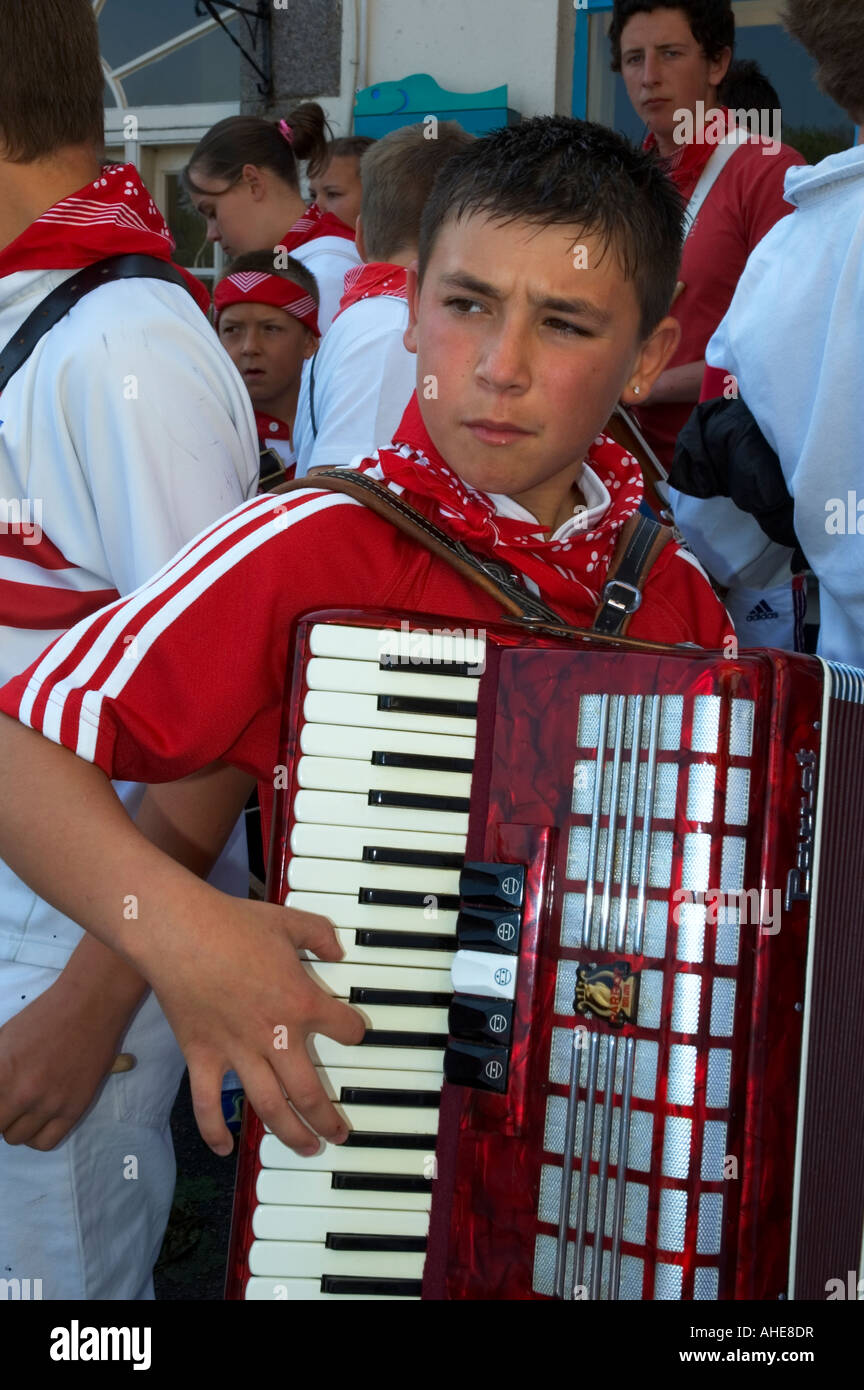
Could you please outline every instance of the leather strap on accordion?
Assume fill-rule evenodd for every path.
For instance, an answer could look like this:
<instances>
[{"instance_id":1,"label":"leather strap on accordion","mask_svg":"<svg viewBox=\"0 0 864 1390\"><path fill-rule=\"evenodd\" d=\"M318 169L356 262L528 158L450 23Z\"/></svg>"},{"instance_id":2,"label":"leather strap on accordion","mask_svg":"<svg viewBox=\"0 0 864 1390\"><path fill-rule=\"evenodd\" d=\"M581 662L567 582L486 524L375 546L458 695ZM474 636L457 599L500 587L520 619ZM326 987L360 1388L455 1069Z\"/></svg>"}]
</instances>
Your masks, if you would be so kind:
<instances>
[{"instance_id":1,"label":"leather strap on accordion","mask_svg":"<svg viewBox=\"0 0 864 1390\"><path fill-rule=\"evenodd\" d=\"M555 611L531 593L513 572L489 557L481 557L443 531L404 500L368 476L351 469L319 469L312 478L296 479L271 489L277 494L316 486L345 493L365 505L444 560L500 602L506 613L523 623L560 634L572 635L577 632ZM632 616L641 602L641 587L651 567L672 536L670 529L637 512L625 523L609 571L592 629L601 636L623 637Z\"/></svg>"}]
</instances>

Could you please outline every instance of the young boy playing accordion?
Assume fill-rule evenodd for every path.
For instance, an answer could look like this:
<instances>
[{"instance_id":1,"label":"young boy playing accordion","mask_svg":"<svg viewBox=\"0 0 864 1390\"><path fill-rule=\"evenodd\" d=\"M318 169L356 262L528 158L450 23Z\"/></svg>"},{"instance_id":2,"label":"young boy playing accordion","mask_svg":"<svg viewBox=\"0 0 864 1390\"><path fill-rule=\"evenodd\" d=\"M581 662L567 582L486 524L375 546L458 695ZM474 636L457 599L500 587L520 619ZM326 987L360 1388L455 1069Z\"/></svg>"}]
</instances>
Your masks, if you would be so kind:
<instances>
[{"instance_id":1,"label":"young boy playing accordion","mask_svg":"<svg viewBox=\"0 0 864 1390\"><path fill-rule=\"evenodd\" d=\"M305 612L336 606L435 613L476 624L501 617L498 602L366 507L311 482L307 490L255 498L209 529L137 592L80 623L2 691L2 757L6 772L0 816L0 851L26 879L147 976L188 1059L198 1126L219 1154L231 1150L220 1110L220 1079L233 1066L258 1114L283 1142L304 1154L348 1136L344 1122L325 1094L304 1045L311 1031L354 1045L364 1033L360 1014L315 986L299 962L298 947L331 961L341 954L331 925L319 916L223 896L200 879L258 778L265 818L271 806L285 679L296 619ZM408 346L417 353L417 391L391 445L360 466L474 551L504 562L569 623L590 627L621 527L639 507L643 484L633 459L600 434L618 398L629 405L646 396L676 347L679 329L667 313L677 279L682 213L677 195L652 159L604 128L561 118L538 118L480 139L445 165L424 212L417 268L410 269ZM669 543L648 573L629 636L721 647L731 632L726 615L693 557ZM140 825L176 842L176 859L156 849L130 821L109 786L109 777L176 784L151 792ZM137 919L123 915L130 894L137 900ZM288 1044L274 1049L274 1027Z\"/></svg>"}]
</instances>

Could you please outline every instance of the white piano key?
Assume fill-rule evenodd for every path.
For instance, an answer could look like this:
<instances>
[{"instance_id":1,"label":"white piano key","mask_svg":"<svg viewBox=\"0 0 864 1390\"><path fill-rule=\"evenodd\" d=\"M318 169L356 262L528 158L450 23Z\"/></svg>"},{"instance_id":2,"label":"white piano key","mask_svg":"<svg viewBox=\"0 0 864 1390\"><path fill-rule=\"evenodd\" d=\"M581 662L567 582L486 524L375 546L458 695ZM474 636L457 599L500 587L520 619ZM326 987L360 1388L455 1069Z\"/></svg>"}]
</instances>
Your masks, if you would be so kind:
<instances>
[{"instance_id":1,"label":"white piano key","mask_svg":"<svg viewBox=\"0 0 864 1390\"><path fill-rule=\"evenodd\" d=\"M428 1154L419 1149L346 1147L342 1145L325 1144L321 1152L311 1157L300 1156L279 1141L274 1134L264 1133L260 1144L259 1155L263 1167L329 1173L337 1172L406 1175L421 1177L429 1176L433 1167L434 1147Z\"/></svg>"},{"instance_id":2,"label":"white piano key","mask_svg":"<svg viewBox=\"0 0 864 1390\"><path fill-rule=\"evenodd\" d=\"M275 1279L271 1277L253 1277L248 1280L243 1298L252 1301L332 1301L336 1302L357 1301L419 1301L412 1296L376 1295L357 1294L347 1295L339 1295L321 1292L320 1280L301 1278Z\"/></svg>"},{"instance_id":3,"label":"white piano key","mask_svg":"<svg viewBox=\"0 0 864 1390\"><path fill-rule=\"evenodd\" d=\"M304 701L304 718L310 722L319 722L347 727L358 726L376 729L412 730L425 733L474 737L476 733L476 719L452 715L430 714L402 711L378 710L376 696L326 691L310 691ZM442 684L439 688L439 698L443 698L441 691L447 678L437 677Z\"/></svg>"},{"instance_id":4,"label":"white piano key","mask_svg":"<svg viewBox=\"0 0 864 1390\"><path fill-rule=\"evenodd\" d=\"M393 1134L432 1134L437 1132L438 1120L438 1110L424 1107L404 1107L357 1104L341 1104L337 1101L337 1105L352 1130Z\"/></svg>"},{"instance_id":5,"label":"white piano key","mask_svg":"<svg viewBox=\"0 0 864 1390\"><path fill-rule=\"evenodd\" d=\"M467 773L433 772L422 770L374 766L350 759L309 757L304 756L299 759L297 770L298 785L303 788L359 793L366 796L371 789L416 794L470 798L471 776Z\"/></svg>"},{"instance_id":6,"label":"white piano key","mask_svg":"<svg viewBox=\"0 0 864 1390\"><path fill-rule=\"evenodd\" d=\"M285 900L285 906L325 916L338 928L407 932L453 937L455 942L457 913L453 910L437 910L433 907L415 908L360 903L349 894L290 891Z\"/></svg>"},{"instance_id":7,"label":"white piano key","mask_svg":"<svg viewBox=\"0 0 864 1390\"><path fill-rule=\"evenodd\" d=\"M311 892L325 890L335 893L356 896L361 888L382 889L411 892L423 895L459 895L459 871L384 865L354 861L306 859L296 855L288 864L287 878L291 890Z\"/></svg>"},{"instance_id":8,"label":"white piano key","mask_svg":"<svg viewBox=\"0 0 864 1390\"><path fill-rule=\"evenodd\" d=\"M354 962L361 964L391 965L395 959L410 959L412 966L440 970L449 970L455 950L455 937L451 951L406 950L383 946L364 946L358 944L356 931L351 929L337 929L337 936L344 952L343 963ZM427 928L436 924L423 923Z\"/></svg>"},{"instance_id":9,"label":"white piano key","mask_svg":"<svg viewBox=\"0 0 864 1390\"><path fill-rule=\"evenodd\" d=\"M431 1033L447 1035L448 1031L448 1010L431 1007L415 1007L395 1005L364 1004L352 1006L367 1020L367 1028L377 1031L393 1031L415 1033ZM376 1047L370 1051L378 1051Z\"/></svg>"},{"instance_id":10,"label":"white piano key","mask_svg":"<svg viewBox=\"0 0 864 1390\"><path fill-rule=\"evenodd\" d=\"M319 1277L323 1275L421 1279L426 1252L366 1251L331 1250L322 1243L267 1241L256 1241L251 1244L248 1260L250 1273L257 1276L284 1277Z\"/></svg>"},{"instance_id":11,"label":"white piano key","mask_svg":"<svg viewBox=\"0 0 864 1390\"><path fill-rule=\"evenodd\" d=\"M314 1034L307 1037L307 1049L314 1063L321 1066L354 1067L401 1071L413 1064L422 1072L443 1069L443 1048L377 1046L371 1047L367 1045L345 1046L322 1034ZM359 1010L368 1015L368 1010Z\"/></svg>"},{"instance_id":12,"label":"white piano key","mask_svg":"<svg viewBox=\"0 0 864 1390\"><path fill-rule=\"evenodd\" d=\"M389 752L413 755L474 760L476 740L472 737L445 736L398 730L383 730L339 726L306 722L301 731L300 747L303 754L358 759L370 763L374 752Z\"/></svg>"},{"instance_id":13,"label":"white piano key","mask_svg":"<svg viewBox=\"0 0 864 1390\"><path fill-rule=\"evenodd\" d=\"M333 1067L317 1069L325 1090L331 1097L338 1100L343 1087L440 1092L443 1080L441 1070L424 1072L408 1070L383 1072L361 1067ZM430 1107L428 1111L434 1129L437 1125L437 1109Z\"/></svg>"},{"instance_id":14,"label":"white piano key","mask_svg":"<svg viewBox=\"0 0 864 1390\"><path fill-rule=\"evenodd\" d=\"M331 1186L331 1174L327 1171L309 1171L271 1168L262 1168L256 1182L256 1195L259 1202L289 1207L324 1206L336 1209L353 1209L361 1208L378 1211L416 1212L429 1214L431 1206L431 1181L427 1191L413 1193L338 1189ZM344 1166L338 1171L351 1171L350 1167Z\"/></svg>"},{"instance_id":15,"label":"white piano key","mask_svg":"<svg viewBox=\"0 0 864 1390\"><path fill-rule=\"evenodd\" d=\"M377 663L323 658L312 658L307 665L304 674L308 689L332 692L380 695L390 694L423 699L477 701L478 677L426 674L420 668L404 667L394 670L380 669Z\"/></svg>"},{"instance_id":16,"label":"white piano key","mask_svg":"<svg viewBox=\"0 0 864 1390\"><path fill-rule=\"evenodd\" d=\"M402 965L407 953L398 953L400 963L388 966L363 965L341 962L306 961L305 968L325 990L339 998L348 999L351 987L435 992L449 996L453 992L449 970L431 970L418 968L411 963Z\"/></svg>"},{"instance_id":17,"label":"white piano key","mask_svg":"<svg viewBox=\"0 0 864 1390\"><path fill-rule=\"evenodd\" d=\"M315 789L299 790L295 797L293 809L294 820L298 823L316 823L334 826L346 826L373 830L398 829L456 834L466 840L468 828L468 813L433 811L423 809L370 806L366 796L361 793L347 793Z\"/></svg>"},{"instance_id":18,"label":"white piano key","mask_svg":"<svg viewBox=\"0 0 864 1390\"><path fill-rule=\"evenodd\" d=\"M256 1207L253 1219L253 1234L261 1240L323 1243L329 1233L398 1235L427 1237L429 1221L426 1212L405 1212L397 1210L353 1209L347 1208L288 1206L267 1204Z\"/></svg>"},{"instance_id":19,"label":"white piano key","mask_svg":"<svg viewBox=\"0 0 864 1390\"><path fill-rule=\"evenodd\" d=\"M513 999L515 994L517 957L489 952L462 950L455 955L451 966L452 986L456 993Z\"/></svg>"},{"instance_id":20,"label":"white piano key","mask_svg":"<svg viewBox=\"0 0 864 1390\"><path fill-rule=\"evenodd\" d=\"M416 832L392 829L386 832L375 832L362 828L300 824L293 826L290 845L292 854L303 857L362 861L364 849L372 846L396 849L415 850L424 853L446 853L464 856L466 840L462 836L450 834L443 835L425 831ZM322 867L322 877L327 875L327 865Z\"/></svg>"},{"instance_id":21,"label":"white piano key","mask_svg":"<svg viewBox=\"0 0 864 1390\"><path fill-rule=\"evenodd\" d=\"M455 635L440 629L437 633L417 629L352 627L335 624L318 624L310 631L309 648L314 656L365 660L378 662L384 654L391 654L397 657L442 660L475 664L483 660L485 652L485 639L473 633Z\"/></svg>"}]
</instances>

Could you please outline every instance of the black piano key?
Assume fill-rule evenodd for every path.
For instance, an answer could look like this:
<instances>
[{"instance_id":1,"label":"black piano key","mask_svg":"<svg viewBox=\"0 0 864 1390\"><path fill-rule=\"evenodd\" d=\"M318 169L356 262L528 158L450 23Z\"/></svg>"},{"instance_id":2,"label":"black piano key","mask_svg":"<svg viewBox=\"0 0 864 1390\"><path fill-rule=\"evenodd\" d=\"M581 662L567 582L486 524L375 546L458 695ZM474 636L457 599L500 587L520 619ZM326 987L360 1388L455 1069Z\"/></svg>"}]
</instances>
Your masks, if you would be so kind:
<instances>
[{"instance_id":1,"label":"black piano key","mask_svg":"<svg viewBox=\"0 0 864 1390\"><path fill-rule=\"evenodd\" d=\"M380 947L398 950L415 950L446 951L453 955L456 948L454 940L451 936L370 929L356 929L355 934L355 943L360 946L369 947Z\"/></svg>"},{"instance_id":2,"label":"black piano key","mask_svg":"<svg viewBox=\"0 0 864 1390\"><path fill-rule=\"evenodd\" d=\"M387 751L374 751L371 760L371 765L407 769L437 771L471 774L473 769L473 759L424 755L418 755Z\"/></svg>"},{"instance_id":3,"label":"black piano key","mask_svg":"<svg viewBox=\"0 0 864 1390\"><path fill-rule=\"evenodd\" d=\"M395 848L388 846L363 846L362 861L392 865L460 870L464 862L464 854L414 849Z\"/></svg>"},{"instance_id":4,"label":"black piano key","mask_svg":"<svg viewBox=\"0 0 864 1390\"><path fill-rule=\"evenodd\" d=\"M457 920L457 944L460 949L484 950L518 955L521 926L521 918L518 911L503 911L492 908L482 908L467 904L463 901Z\"/></svg>"},{"instance_id":5,"label":"black piano key","mask_svg":"<svg viewBox=\"0 0 864 1390\"><path fill-rule=\"evenodd\" d=\"M449 1009L448 1022L451 1035L461 1040L507 1047L511 1038L514 1005L512 1001L468 995L455 995Z\"/></svg>"},{"instance_id":6,"label":"black piano key","mask_svg":"<svg viewBox=\"0 0 864 1390\"><path fill-rule=\"evenodd\" d=\"M384 712L399 712L456 718L475 719L477 714L477 701L437 699L425 697L413 697L397 695L378 695L377 700L377 710Z\"/></svg>"},{"instance_id":7,"label":"black piano key","mask_svg":"<svg viewBox=\"0 0 864 1390\"><path fill-rule=\"evenodd\" d=\"M434 1153L437 1142L437 1135L433 1134L371 1132L352 1130L341 1147L346 1149L355 1147L360 1148L373 1148L407 1150L419 1150L425 1153Z\"/></svg>"},{"instance_id":8,"label":"black piano key","mask_svg":"<svg viewBox=\"0 0 864 1390\"><path fill-rule=\"evenodd\" d=\"M434 1091L343 1086L340 1091L340 1104L365 1104L377 1106L423 1108L438 1108L440 1104L440 1092Z\"/></svg>"},{"instance_id":9,"label":"black piano key","mask_svg":"<svg viewBox=\"0 0 864 1390\"><path fill-rule=\"evenodd\" d=\"M351 1004L385 1005L448 1008L453 994L448 993L355 986L350 989L349 1000Z\"/></svg>"},{"instance_id":10,"label":"black piano key","mask_svg":"<svg viewBox=\"0 0 864 1390\"><path fill-rule=\"evenodd\" d=\"M412 1235L333 1233L327 1233L325 1244L325 1248L340 1251L419 1253L425 1253L427 1245L427 1237Z\"/></svg>"},{"instance_id":11,"label":"black piano key","mask_svg":"<svg viewBox=\"0 0 864 1390\"><path fill-rule=\"evenodd\" d=\"M423 909L428 907L432 898L438 910L458 910L460 900L454 895L413 892L406 890L368 888L360 887L358 894L358 903L386 906L402 906Z\"/></svg>"},{"instance_id":12,"label":"black piano key","mask_svg":"<svg viewBox=\"0 0 864 1390\"><path fill-rule=\"evenodd\" d=\"M444 1057L444 1076L448 1083L501 1093L506 1091L509 1054L506 1048L478 1045L451 1040Z\"/></svg>"},{"instance_id":13,"label":"black piano key","mask_svg":"<svg viewBox=\"0 0 864 1390\"><path fill-rule=\"evenodd\" d=\"M359 1295L368 1296L379 1295L390 1298L405 1297L420 1298L422 1290L422 1280L352 1276L323 1275L321 1279L320 1292L338 1295Z\"/></svg>"},{"instance_id":14,"label":"black piano key","mask_svg":"<svg viewBox=\"0 0 864 1390\"><path fill-rule=\"evenodd\" d=\"M524 865L481 862L469 862L464 865L460 879L460 894L464 899L479 900L478 906L486 900L497 901L512 908L521 906L523 900L525 872Z\"/></svg>"},{"instance_id":15,"label":"black piano key","mask_svg":"<svg viewBox=\"0 0 864 1390\"><path fill-rule=\"evenodd\" d=\"M367 801L370 806L374 806L414 810L427 810L457 813L468 813L470 809L470 799L461 797L371 789L368 794Z\"/></svg>"},{"instance_id":16,"label":"black piano key","mask_svg":"<svg viewBox=\"0 0 864 1390\"><path fill-rule=\"evenodd\" d=\"M419 1175L375 1173L357 1173L336 1171L331 1174L331 1190L407 1193L429 1193L431 1180Z\"/></svg>"},{"instance_id":17,"label":"black piano key","mask_svg":"<svg viewBox=\"0 0 864 1390\"><path fill-rule=\"evenodd\" d=\"M448 677L479 677L476 664L456 662L435 661L431 659L409 658L395 654L384 654L379 661L379 669L388 671L421 672L425 675L440 675Z\"/></svg>"},{"instance_id":18,"label":"black piano key","mask_svg":"<svg viewBox=\"0 0 864 1390\"><path fill-rule=\"evenodd\" d=\"M368 1029L359 1045L365 1047L394 1047L443 1049L447 1043L447 1035L443 1034Z\"/></svg>"}]
</instances>

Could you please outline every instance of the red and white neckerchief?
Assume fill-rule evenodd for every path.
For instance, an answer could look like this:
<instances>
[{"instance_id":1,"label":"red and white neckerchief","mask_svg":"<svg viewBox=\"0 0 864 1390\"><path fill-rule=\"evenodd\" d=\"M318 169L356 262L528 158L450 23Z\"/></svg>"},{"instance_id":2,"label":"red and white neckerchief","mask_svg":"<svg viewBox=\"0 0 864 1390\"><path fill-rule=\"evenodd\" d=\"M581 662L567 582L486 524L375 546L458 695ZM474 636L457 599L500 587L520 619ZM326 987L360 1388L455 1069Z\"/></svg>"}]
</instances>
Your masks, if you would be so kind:
<instances>
[{"instance_id":1,"label":"red and white neckerchief","mask_svg":"<svg viewBox=\"0 0 864 1390\"><path fill-rule=\"evenodd\" d=\"M312 203L281 240L280 245L285 247L288 253L312 241L324 237L333 236L355 241L355 231L330 212L322 212L316 203Z\"/></svg>"},{"instance_id":2,"label":"red and white neckerchief","mask_svg":"<svg viewBox=\"0 0 864 1390\"><path fill-rule=\"evenodd\" d=\"M96 180L58 202L44 212L18 237L0 252L0 277L24 270L79 269L110 256L129 253L141 253L169 262L175 245L169 229L133 164L104 166ZM177 266L202 311L208 313L209 294L202 282L184 268Z\"/></svg>"},{"instance_id":3,"label":"red and white neckerchief","mask_svg":"<svg viewBox=\"0 0 864 1390\"><path fill-rule=\"evenodd\" d=\"M723 131L719 131L720 122L710 122L694 141L683 145L676 155L664 158L657 153L662 166L685 200L689 200L694 192L705 167L717 148L717 141L712 138L709 143L707 132L717 131L721 138L731 130L730 112L726 106L717 106L716 111L721 112L723 117ZM643 143L643 150L657 150L657 138L651 131Z\"/></svg>"},{"instance_id":4,"label":"red and white neckerchief","mask_svg":"<svg viewBox=\"0 0 864 1390\"><path fill-rule=\"evenodd\" d=\"M345 291L342 297L334 320L353 304L367 298L385 296L407 299L407 272L406 268L386 263L369 263L354 267L347 271L344 280Z\"/></svg>"},{"instance_id":5,"label":"red and white neckerchief","mask_svg":"<svg viewBox=\"0 0 864 1390\"><path fill-rule=\"evenodd\" d=\"M266 444L271 440L277 439L291 443L291 430L288 424L276 416L255 410L255 418L256 428L259 440Z\"/></svg>"},{"instance_id":6,"label":"red and white neckerchief","mask_svg":"<svg viewBox=\"0 0 864 1390\"><path fill-rule=\"evenodd\" d=\"M596 604L623 525L638 508L645 494L641 471L636 459L609 437L601 434L592 445L584 462L591 475L591 494L604 500L582 513L591 529L586 530L577 511L550 539L548 529L527 519L501 515L489 497L463 482L437 451L426 430L415 392L390 445L355 466L387 484L395 493L407 492L409 501L457 539L462 540L472 549L494 557L532 580L550 602L573 603L572 585L579 584Z\"/></svg>"},{"instance_id":7,"label":"red and white neckerchief","mask_svg":"<svg viewBox=\"0 0 864 1390\"><path fill-rule=\"evenodd\" d=\"M214 294L214 302L217 323L223 309L230 305L241 303L258 303L271 305L287 312L304 324L316 337L320 337L316 303L308 291L293 282L273 273L257 271L237 271L229 274L217 284Z\"/></svg>"}]
</instances>

